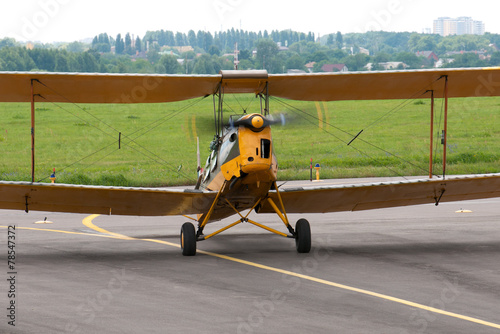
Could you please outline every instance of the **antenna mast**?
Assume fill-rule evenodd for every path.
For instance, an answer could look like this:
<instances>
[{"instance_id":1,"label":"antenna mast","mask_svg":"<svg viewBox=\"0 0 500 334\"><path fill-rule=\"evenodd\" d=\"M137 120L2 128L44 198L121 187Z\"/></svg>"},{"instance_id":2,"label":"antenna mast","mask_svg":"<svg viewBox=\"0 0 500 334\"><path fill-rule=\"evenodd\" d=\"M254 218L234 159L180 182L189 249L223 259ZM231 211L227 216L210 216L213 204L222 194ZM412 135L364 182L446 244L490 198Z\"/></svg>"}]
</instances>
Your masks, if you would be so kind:
<instances>
[{"instance_id":1,"label":"antenna mast","mask_svg":"<svg viewBox=\"0 0 500 334\"><path fill-rule=\"evenodd\" d=\"M238 66L239 62L238 57L239 52L238 48L238 44L236 41L235 45L234 56L234 70L238 70Z\"/></svg>"}]
</instances>

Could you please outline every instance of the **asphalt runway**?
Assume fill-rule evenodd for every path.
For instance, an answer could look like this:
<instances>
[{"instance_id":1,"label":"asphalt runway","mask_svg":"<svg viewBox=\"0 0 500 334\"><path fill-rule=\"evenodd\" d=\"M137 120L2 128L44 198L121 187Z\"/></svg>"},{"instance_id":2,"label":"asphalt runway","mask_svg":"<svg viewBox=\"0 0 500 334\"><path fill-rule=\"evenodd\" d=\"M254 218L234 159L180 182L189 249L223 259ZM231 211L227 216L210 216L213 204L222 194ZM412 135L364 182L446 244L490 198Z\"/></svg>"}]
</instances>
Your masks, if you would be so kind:
<instances>
[{"instance_id":1,"label":"asphalt runway","mask_svg":"<svg viewBox=\"0 0 500 334\"><path fill-rule=\"evenodd\" d=\"M0 323L0 333L352 333L500 333L500 199L448 203L356 212L305 215L311 224L313 248L309 254L296 254L294 240L276 236L249 224L241 224L211 239L199 243L196 257L182 257L179 245L179 231L185 217L150 217L106 216L0 210L0 234L3 256L0 304L4 314ZM252 219L280 230L287 231L274 215L251 215ZM8 240L15 241L14 269L8 268ZM15 327L8 324L12 300L14 304ZM9 234L8 225L15 226L15 239L8 239ZM206 227L206 233L224 225L217 223ZM302 216L288 215L293 223ZM39 223L45 218L52 223Z\"/></svg>"}]
</instances>

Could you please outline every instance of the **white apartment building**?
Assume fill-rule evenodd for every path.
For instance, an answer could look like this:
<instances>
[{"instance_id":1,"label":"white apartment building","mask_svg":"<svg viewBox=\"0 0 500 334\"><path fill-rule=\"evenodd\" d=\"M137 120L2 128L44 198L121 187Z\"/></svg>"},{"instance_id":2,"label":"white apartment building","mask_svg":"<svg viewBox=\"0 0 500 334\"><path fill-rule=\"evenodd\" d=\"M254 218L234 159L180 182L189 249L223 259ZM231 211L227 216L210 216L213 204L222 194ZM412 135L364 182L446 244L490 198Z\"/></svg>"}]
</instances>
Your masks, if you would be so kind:
<instances>
[{"instance_id":1,"label":"white apartment building","mask_svg":"<svg viewBox=\"0 0 500 334\"><path fill-rule=\"evenodd\" d=\"M483 35L485 31L485 24L481 21L476 21L469 17L461 17L455 18L445 17L441 17L434 21L433 32L442 36L455 35L472 34L479 35Z\"/></svg>"}]
</instances>

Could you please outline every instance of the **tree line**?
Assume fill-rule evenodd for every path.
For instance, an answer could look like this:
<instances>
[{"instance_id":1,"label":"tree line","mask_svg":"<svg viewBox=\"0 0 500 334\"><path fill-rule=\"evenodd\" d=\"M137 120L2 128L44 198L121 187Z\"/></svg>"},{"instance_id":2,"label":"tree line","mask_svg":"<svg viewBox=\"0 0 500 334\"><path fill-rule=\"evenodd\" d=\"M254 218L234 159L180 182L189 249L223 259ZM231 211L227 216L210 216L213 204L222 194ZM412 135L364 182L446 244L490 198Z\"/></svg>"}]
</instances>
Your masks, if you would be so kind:
<instances>
[{"instance_id":1,"label":"tree line","mask_svg":"<svg viewBox=\"0 0 500 334\"><path fill-rule=\"evenodd\" d=\"M215 74L222 69L233 69L233 53L237 42L239 53L239 69L266 69L271 73L282 73L288 70L306 70L305 64L314 63L313 71L317 72L322 71L322 66L329 63L346 64L350 71L363 71L368 63L378 63L392 61L403 62L412 69L433 67L433 61L417 55L416 51L432 51L440 57L455 59L444 67L500 66L500 54L495 47L500 44L500 35L487 33L481 36L473 35L450 36L444 37L437 35L402 32L375 32L343 34L339 32L317 37L312 33L303 33L290 30L254 32L232 29L222 32L191 31L184 33L161 30L147 32L144 37L134 36L129 33L112 37L105 33L95 36L90 44L75 42L63 45L37 44L28 48L10 38L0 39L0 71L33 71L126 73L152 73ZM180 47L190 46L192 50L181 52ZM453 55L446 55L450 52L458 53Z\"/></svg>"}]
</instances>

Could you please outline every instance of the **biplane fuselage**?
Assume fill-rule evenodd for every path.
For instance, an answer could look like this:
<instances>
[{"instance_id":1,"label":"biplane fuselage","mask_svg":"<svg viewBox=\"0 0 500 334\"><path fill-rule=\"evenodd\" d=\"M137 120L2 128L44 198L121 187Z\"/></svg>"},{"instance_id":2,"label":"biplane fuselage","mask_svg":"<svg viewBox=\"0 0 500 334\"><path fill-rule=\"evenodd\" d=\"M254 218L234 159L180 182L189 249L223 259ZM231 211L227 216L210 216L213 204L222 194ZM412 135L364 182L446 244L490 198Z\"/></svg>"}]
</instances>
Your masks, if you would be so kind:
<instances>
[{"instance_id":1,"label":"biplane fuselage","mask_svg":"<svg viewBox=\"0 0 500 334\"><path fill-rule=\"evenodd\" d=\"M223 136L213 141L211 145L212 149L201 176L200 190L221 191L221 195L228 202L222 202L215 208L209 220L218 220L234 214L235 212L231 205L239 211L253 207L259 199L265 198L277 179L277 161L273 151L271 131L270 125L265 125L261 114L251 114L242 116L241 120L250 120L251 126L240 125L227 129Z\"/></svg>"}]
</instances>

